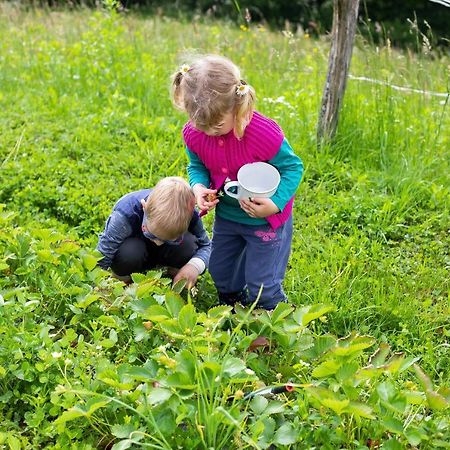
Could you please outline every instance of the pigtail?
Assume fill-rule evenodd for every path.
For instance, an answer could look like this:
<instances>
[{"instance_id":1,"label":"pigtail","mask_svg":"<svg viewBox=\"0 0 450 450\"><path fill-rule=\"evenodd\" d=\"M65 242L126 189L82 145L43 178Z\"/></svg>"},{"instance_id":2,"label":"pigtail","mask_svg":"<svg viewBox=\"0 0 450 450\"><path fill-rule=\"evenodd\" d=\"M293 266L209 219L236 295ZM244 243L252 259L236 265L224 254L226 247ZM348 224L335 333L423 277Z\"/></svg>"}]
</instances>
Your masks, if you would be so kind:
<instances>
[{"instance_id":1,"label":"pigtail","mask_svg":"<svg viewBox=\"0 0 450 450\"><path fill-rule=\"evenodd\" d=\"M172 82L171 87L171 97L173 105L178 109L182 111L185 111L183 96L183 92L182 85L183 78L189 69L183 66L173 74L171 78Z\"/></svg>"},{"instance_id":2,"label":"pigtail","mask_svg":"<svg viewBox=\"0 0 450 450\"><path fill-rule=\"evenodd\" d=\"M248 85L244 80L240 80L239 84L236 87L237 104L236 108L234 132L235 136L239 139L243 137L245 129L248 124L251 120L255 106L256 99L256 95L255 91L252 86Z\"/></svg>"}]
</instances>

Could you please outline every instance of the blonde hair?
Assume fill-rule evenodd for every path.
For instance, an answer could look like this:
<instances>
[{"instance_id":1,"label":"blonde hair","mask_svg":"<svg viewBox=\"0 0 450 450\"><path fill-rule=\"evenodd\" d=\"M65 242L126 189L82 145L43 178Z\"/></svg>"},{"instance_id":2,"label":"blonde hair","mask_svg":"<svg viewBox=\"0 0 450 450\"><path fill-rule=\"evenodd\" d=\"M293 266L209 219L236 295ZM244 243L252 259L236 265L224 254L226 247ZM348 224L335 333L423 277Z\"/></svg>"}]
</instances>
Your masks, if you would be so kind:
<instances>
[{"instance_id":1,"label":"blonde hair","mask_svg":"<svg viewBox=\"0 0 450 450\"><path fill-rule=\"evenodd\" d=\"M159 181L151 192L146 203L145 210L147 217L147 221L146 226L151 233L163 231L165 239L170 240L178 238L186 232L192 219L195 203L195 199L189 184L182 177L166 177Z\"/></svg>"},{"instance_id":2,"label":"blonde hair","mask_svg":"<svg viewBox=\"0 0 450 450\"><path fill-rule=\"evenodd\" d=\"M213 127L219 123L225 114L232 112L234 116L234 133L239 139L243 136L245 128L251 119L254 109L256 98L254 89L241 79L240 70L234 63L227 58L215 55L205 55L194 59L190 65L185 65L172 75L172 101L176 108L187 113L190 119L196 127L204 131ZM242 85L246 86L245 93L238 93L238 88Z\"/></svg>"}]
</instances>

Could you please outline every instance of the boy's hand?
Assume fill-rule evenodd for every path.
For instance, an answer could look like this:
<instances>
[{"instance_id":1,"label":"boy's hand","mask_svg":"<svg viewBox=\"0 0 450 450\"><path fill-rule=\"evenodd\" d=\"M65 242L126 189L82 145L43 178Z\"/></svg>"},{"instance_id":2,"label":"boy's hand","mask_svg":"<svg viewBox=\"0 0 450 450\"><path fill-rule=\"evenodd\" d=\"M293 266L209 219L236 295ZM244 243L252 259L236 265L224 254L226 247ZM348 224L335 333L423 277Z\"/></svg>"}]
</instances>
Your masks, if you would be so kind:
<instances>
[{"instance_id":1,"label":"boy's hand","mask_svg":"<svg viewBox=\"0 0 450 450\"><path fill-rule=\"evenodd\" d=\"M177 274L173 279L173 284L175 284L180 280L185 279L186 281L186 287L189 289L194 286L196 282L199 275L199 273L197 269L194 265L187 263L179 270Z\"/></svg>"},{"instance_id":2,"label":"boy's hand","mask_svg":"<svg viewBox=\"0 0 450 450\"><path fill-rule=\"evenodd\" d=\"M273 201L269 198L254 198L251 200L240 200L240 205L243 210L251 217L260 218L264 218L277 213L280 211Z\"/></svg>"},{"instance_id":3,"label":"boy's hand","mask_svg":"<svg viewBox=\"0 0 450 450\"><path fill-rule=\"evenodd\" d=\"M193 185L193 191L196 201L197 205L199 209L208 211L212 209L216 206L219 201L216 196L217 194L217 190L208 189L204 185L198 184Z\"/></svg>"}]
</instances>

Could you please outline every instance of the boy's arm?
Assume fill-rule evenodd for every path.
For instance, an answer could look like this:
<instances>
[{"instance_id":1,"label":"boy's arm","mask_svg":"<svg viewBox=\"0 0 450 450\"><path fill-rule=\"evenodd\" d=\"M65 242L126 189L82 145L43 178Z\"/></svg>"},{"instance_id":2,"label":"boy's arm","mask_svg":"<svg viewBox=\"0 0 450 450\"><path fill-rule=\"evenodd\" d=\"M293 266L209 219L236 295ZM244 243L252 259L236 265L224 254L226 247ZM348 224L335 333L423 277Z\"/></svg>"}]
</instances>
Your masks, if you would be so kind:
<instances>
[{"instance_id":1,"label":"boy's arm","mask_svg":"<svg viewBox=\"0 0 450 450\"><path fill-rule=\"evenodd\" d=\"M196 223L190 231L197 238L196 242L198 246L196 253L193 256L188 263L195 266L199 272L199 274L203 273L208 266L210 256L211 252L211 242L200 218L197 218Z\"/></svg>"},{"instance_id":2,"label":"boy's arm","mask_svg":"<svg viewBox=\"0 0 450 450\"><path fill-rule=\"evenodd\" d=\"M189 161L187 168L189 179L190 186L192 187L196 184L201 184L205 186L205 187L209 187L210 183L210 176L208 170L198 156L187 147L186 146L186 151Z\"/></svg>"},{"instance_id":3,"label":"boy's arm","mask_svg":"<svg viewBox=\"0 0 450 450\"><path fill-rule=\"evenodd\" d=\"M126 217L117 211L113 211L107 220L104 231L99 235L99 239L97 249L103 254L104 258L99 261L98 264L102 269L108 269L111 265L114 257L117 251L124 240L132 235L132 228Z\"/></svg>"},{"instance_id":4,"label":"boy's arm","mask_svg":"<svg viewBox=\"0 0 450 450\"><path fill-rule=\"evenodd\" d=\"M268 161L271 164L279 170L281 177L280 183L276 192L271 198L271 199L281 212L295 193L302 178L304 170L302 160L294 152L286 139L284 139L278 152L275 157Z\"/></svg>"}]
</instances>

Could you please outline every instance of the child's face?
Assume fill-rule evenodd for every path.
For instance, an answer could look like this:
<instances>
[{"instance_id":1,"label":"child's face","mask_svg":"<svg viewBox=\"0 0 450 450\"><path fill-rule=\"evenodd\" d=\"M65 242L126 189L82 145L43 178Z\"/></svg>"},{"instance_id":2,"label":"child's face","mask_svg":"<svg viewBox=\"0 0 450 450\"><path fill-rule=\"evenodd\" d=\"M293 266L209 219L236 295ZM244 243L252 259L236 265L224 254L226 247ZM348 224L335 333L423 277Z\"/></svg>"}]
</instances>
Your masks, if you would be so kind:
<instances>
[{"instance_id":1,"label":"child's face","mask_svg":"<svg viewBox=\"0 0 450 450\"><path fill-rule=\"evenodd\" d=\"M221 121L216 125L205 131L206 134L210 136L218 136L228 134L234 127L235 117L233 112L229 112L223 116Z\"/></svg>"},{"instance_id":2,"label":"child's face","mask_svg":"<svg viewBox=\"0 0 450 450\"><path fill-rule=\"evenodd\" d=\"M164 244L173 245L179 245L183 242L183 237L181 236L175 239L166 239L166 235L165 237L163 231L157 233L157 235L154 234L144 229L143 228L143 233L146 238L151 240L152 241L158 246L160 246Z\"/></svg>"}]
</instances>

